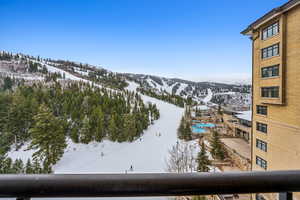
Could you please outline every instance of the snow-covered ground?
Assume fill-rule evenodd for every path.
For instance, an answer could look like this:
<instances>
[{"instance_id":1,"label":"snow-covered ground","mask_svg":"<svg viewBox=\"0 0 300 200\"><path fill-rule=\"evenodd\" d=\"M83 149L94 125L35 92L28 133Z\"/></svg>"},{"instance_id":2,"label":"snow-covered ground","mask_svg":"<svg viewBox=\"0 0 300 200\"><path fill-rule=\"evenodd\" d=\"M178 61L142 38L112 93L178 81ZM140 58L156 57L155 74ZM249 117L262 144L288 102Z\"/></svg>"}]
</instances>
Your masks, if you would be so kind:
<instances>
[{"instance_id":1,"label":"snow-covered ground","mask_svg":"<svg viewBox=\"0 0 300 200\"><path fill-rule=\"evenodd\" d=\"M41 64L45 64L46 67L49 72L54 73L60 73L63 77L63 74L65 74L65 78L67 79L79 81L90 82L86 80L73 75L70 73L61 69L54 67L44 63L45 62L40 62Z\"/></svg>"}]
</instances>

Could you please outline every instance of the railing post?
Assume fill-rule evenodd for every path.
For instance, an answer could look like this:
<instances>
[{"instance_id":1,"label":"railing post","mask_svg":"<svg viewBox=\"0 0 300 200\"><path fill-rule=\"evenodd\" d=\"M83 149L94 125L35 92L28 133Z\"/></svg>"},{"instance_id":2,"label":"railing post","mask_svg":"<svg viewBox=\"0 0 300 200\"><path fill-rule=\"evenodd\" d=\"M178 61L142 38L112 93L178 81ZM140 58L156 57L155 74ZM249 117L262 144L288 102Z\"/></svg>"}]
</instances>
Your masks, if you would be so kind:
<instances>
[{"instance_id":1,"label":"railing post","mask_svg":"<svg viewBox=\"0 0 300 200\"><path fill-rule=\"evenodd\" d=\"M291 192L285 192L283 193L279 193L279 200L293 200L293 193Z\"/></svg>"}]
</instances>

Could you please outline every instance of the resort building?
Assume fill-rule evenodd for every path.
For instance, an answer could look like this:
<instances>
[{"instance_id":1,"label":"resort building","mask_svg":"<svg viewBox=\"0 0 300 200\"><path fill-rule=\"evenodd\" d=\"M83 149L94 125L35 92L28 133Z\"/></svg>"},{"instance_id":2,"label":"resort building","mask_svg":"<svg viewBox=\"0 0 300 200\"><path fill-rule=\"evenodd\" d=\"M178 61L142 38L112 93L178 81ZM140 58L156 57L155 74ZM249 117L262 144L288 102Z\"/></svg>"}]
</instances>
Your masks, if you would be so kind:
<instances>
[{"instance_id":1,"label":"resort building","mask_svg":"<svg viewBox=\"0 0 300 200\"><path fill-rule=\"evenodd\" d=\"M230 135L244 139L246 142L250 144L251 140L251 128L252 124L251 119L252 112L250 111L242 111L240 112L232 111L224 109L223 112L223 121L225 126L225 130L227 130L227 134Z\"/></svg>"},{"instance_id":2,"label":"resort building","mask_svg":"<svg viewBox=\"0 0 300 200\"><path fill-rule=\"evenodd\" d=\"M270 11L250 25L241 33L250 36L252 43L252 68L253 78L252 82L253 88L253 114L252 123L253 127L252 152L252 170L283 170L300 169L300 71L300 0L291 0L283 5ZM277 199L274 196L270 199Z\"/></svg>"}]
</instances>

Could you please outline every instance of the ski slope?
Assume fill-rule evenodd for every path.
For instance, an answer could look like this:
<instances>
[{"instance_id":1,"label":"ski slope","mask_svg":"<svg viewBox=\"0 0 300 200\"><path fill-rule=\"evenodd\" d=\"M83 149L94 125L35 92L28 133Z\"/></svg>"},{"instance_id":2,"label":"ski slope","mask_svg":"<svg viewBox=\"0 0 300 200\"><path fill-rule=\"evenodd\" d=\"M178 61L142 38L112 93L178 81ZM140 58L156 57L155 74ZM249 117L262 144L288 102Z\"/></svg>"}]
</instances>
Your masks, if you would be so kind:
<instances>
[{"instance_id":1,"label":"ski slope","mask_svg":"<svg viewBox=\"0 0 300 200\"><path fill-rule=\"evenodd\" d=\"M134 173L162 172L166 172L166 160L168 157L168 152L172 145L176 144L177 138L176 131L183 113L183 109L167 103L145 96L143 96L143 100L155 103L160 111L161 115L160 119L156 121L146 130L141 138L131 143L127 142L119 143L108 141L106 140L100 143L95 142L88 144L75 144L70 141L64 155L54 168L55 173L120 173L131 172L130 169L131 165Z\"/></svg>"},{"instance_id":2,"label":"ski slope","mask_svg":"<svg viewBox=\"0 0 300 200\"><path fill-rule=\"evenodd\" d=\"M208 93L206 97L202 100L204 103L208 103L212 98L213 94L211 90L212 89L208 89Z\"/></svg>"},{"instance_id":3,"label":"ski slope","mask_svg":"<svg viewBox=\"0 0 300 200\"><path fill-rule=\"evenodd\" d=\"M177 141L177 128L184 111L183 109L171 104L146 96L142 95L143 101L155 103L160 111L160 119L155 121L153 125L150 125L141 138L131 143L127 142L119 143L106 140L100 143L96 142L93 142L89 144L76 144L69 140L68 145L62 158L53 168L55 173L124 173L129 170L132 165L134 173L147 172L166 172L166 160L168 157L168 151ZM19 151L12 151L7 155L13 159L21 158L26 163L27 159L31 157L34 152L33 150L24 151L27 149L28 145L24 145ZM136 90L137 84L130 82L127 90Z\"/></svg>"}]
</instances>

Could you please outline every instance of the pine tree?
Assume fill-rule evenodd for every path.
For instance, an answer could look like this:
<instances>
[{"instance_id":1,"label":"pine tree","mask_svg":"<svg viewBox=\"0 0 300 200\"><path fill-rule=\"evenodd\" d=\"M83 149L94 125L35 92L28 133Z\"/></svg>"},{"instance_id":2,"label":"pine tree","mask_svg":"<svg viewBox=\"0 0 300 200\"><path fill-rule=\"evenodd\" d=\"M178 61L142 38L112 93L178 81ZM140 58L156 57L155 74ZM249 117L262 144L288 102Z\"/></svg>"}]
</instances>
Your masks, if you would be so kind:
<instances>
[{"instance_id":1,"label":"pine tree","mask_svg":"<svg viewBox=\"0 0 300 200\"><path fill-rule=\"evenodd\" d=\"M138 136L135 122L134 117L134 116L130 114L126 114L128 115L125 115L124 120L124 129L123 134L128 138L125 138L125 140L128 139L126 140L132 141L134 140L136 136Z\"/></svg>"},{"instance_id":2,"label":"pine tree","mask_svg":"<svg viewBox=\"0 0 300 200\"><path fill-rule=\"evenodd\" d=\"M11 158L9 157L4 159L3 168L3 173L6 174L15 173L12 169L13 162Z\"/></svg>"},{"instance_id":3,"label":"pine tree","mask_svg":"<svg viewBox=\"0 0 300 200\"><path fill-rule=\"evenodd\" d=\"M112 141L116 141L118 137L118 129L115 121L115 117L114 113L111 117L111 118L108 125L108 132L109 136Z\"/></svg>"},{"instance_id":4,"label":"pine tree","mask_svg":"<svg viewBox=\"0 0 300 200\"><path fill-rule=\"evenodd\" d=\"M13 80L9 77L5 77L4 80L3 88L4 92L6 90L11 90L13 85Z\"/></svg>"},{"instance_id":5,"label":"pine tree","mask_svg":"<svg viewBox=\"0 0 300 200\"><path fill-rule=\"evenodd\" d=\"M212 138L210 144L211 142L211 148L212 146L210 153L211 151L212 156L217 159L224 160L225 156L225 152L223 148L222 144L219 137L219 133L217 131L213 131Z\"/></svg>"},{"instance_id":6,"label":"pine tree","mask_svg":"<svg viewBox=\"0 0 300 200\"><path fill-rule=\"evenodd\" d=\"M34 170L31 162L30 159L28 159L26 164L25 171L26 174L34 174Z\"/></svg>"},{"instance_id":7,"label":"pine tree","mask_svg":"<svg viewBox=\"0 0 300 200\"><path fill-rule=\"evenodd\" d=\"M185 137L184 135L185 139L186 140L191 140L192 138L192 131L190 122L187 121L185 125L185 135L184 133Z\"/></svg>"},{"instance_id":8,"label":"pine tree","mask_svg":"<svg viewBox=\"0 0 300 200\"><path fill-rule=\"evenodd\" d=\"M8 171L10 171L12 163L12 160L11 159L6 157L6 155L1 155L0 153L0 174L6 174L11 173Z\"/></svg>"},{"instance_id":9,"label":"pine tree","mask_svg":"<svg viewBox=\"0 0 300 200\"><path fill-rule=\"evenodd\" d=\"M86 114L83 120L82 125L82 126L80 130L80 141L83 143L87 144L92 141L92 135L91 130L90 121L87 115Z\"/></svg>"},{"instance_id":10,"label":"pine tree","mask_svg":"<svg viewBox=\"0 0 300 200\"><path fill-rule=\"evenodd\" d=\"M180 124L177 130L178 137L181 139L184 139L185 127L185 121L184 117L182 117L180 123Z\"/></svg>"},{"instance_id":11,"label":"pine tree","mask_svg":"<svg viewBox=\"0 0 300 200\"><path fill-rule=\"evenodd\" d=\"M91 115L91 123L92 131L94 132L95 136L95 140L99 142L103 141L102 140L105 136L104 118L104 114L100 106L97 106L96 109L94 109Z\"/></svg>"},{"instance_id":12,"label":"pine tree","mask_svg":"<svg viewBox=\"0 0 300 200\"><path fill-rule=\"evenodd\" d=\"M199 153L198 152L197 161L197 165L198 163L197 170L199 172L209 172L209 165L211 165L211 163L206 154L206 151L205 146L203 141L201 144L201 149Z\"/></svg>"},{"instance_id":13,"label":"pine tree","mask_svg":"<svg viewBox=\"0 0 300 200\"><path fill-rule=\"evenodd\" d=\"M20 173L24 173L24 165L22 160L20 159L16 159L12 166L12 168L13 172L18 174Z\"/></svg>"},{"instance_id":14,"label":"pine tree","mask_svg":"<svg viewBox=\"0 0 300 200\"><path fill-rule=\"evenodd\" d=\"M37 115L34 116L34 126L30 130L30 132L32 139L31 143L29 148L32 149L37 150L33 155L34 159L38 159L43 161L44 167L48 172L51 171L51 167L61 158L64 152L64 148L66 147L66 141L65 137L64 130L61 120L60 120L53 115L48 108L48 107L43 104L39 108Z\"/></svg>"},{"instance_id":15,"label":"pine tree","mask_svg":"<svg viewBox=\"0 0 300 200\"><path fill-rule=\"evenodd\" d=\"M41 168L40 164L37 159L34 159L32 166L32 167L34 174L39 174L43 173L43 169Z\"/></svg>"}]
</instances>

